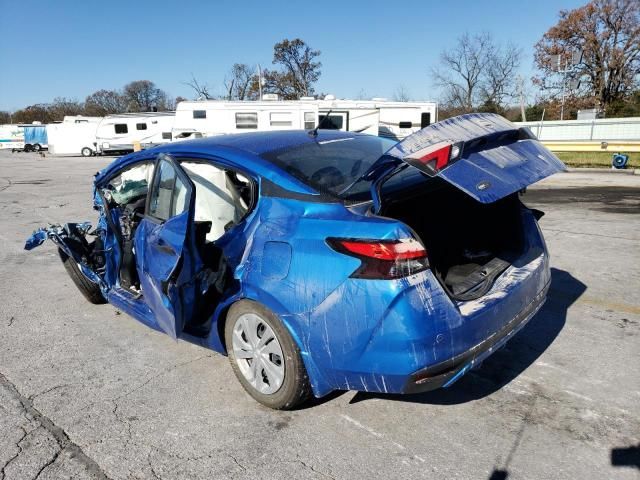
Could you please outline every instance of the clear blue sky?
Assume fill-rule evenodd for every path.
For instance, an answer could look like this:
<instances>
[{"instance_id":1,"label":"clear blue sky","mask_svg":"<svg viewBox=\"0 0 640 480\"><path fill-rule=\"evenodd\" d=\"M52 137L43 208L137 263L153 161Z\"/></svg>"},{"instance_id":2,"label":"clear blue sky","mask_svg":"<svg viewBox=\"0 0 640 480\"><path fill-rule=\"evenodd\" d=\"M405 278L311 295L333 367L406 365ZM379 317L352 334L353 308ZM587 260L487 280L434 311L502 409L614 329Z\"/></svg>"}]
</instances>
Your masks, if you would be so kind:
<instances>
[{"instance_id":1,"label":"clear blue sky","mask_svg":"<svg viewBox=\"0 0 640 480\"><path fill-rule=\"evenodd\" d=\"M363 90L369 96L391 96L401 83L414 99L435 99L437 95L429 76L429 68L437 63L439 52L452 45L457 36L465 32L490 31L498 41L512 41L524 49L522 73L529 78L533 70L533 45L556 20L559 9L571 9L584 4L587 0L506 0L338 1L226 1L42 0L0 0L0 109L15 109L61 96L82 100L94 90L120 88L130 80L149 79L172 95L191 97L193 92L183 84L193 74L201 81L208 83L214 92L221 93L224 75L235 61L271 67L272 46L281 39L299 37L322 52L323 73L316 89L342 97L353 97Z\"/></svg>"}]
</instances>

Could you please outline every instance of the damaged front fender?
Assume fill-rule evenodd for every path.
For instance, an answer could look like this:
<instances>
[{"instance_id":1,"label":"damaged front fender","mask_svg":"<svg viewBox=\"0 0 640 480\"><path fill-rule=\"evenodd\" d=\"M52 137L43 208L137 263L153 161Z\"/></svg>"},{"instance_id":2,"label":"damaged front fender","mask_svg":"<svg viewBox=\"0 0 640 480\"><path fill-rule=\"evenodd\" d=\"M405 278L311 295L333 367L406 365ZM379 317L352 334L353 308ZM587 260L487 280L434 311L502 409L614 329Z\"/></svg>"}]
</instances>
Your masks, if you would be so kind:
<instances>
[{"instance_id":1,"label":"damaged front fender","mask_svg":"<svg viewBox=\"0 0 640 480\"><path fill-rule=\"evenodd\" d=\"M92 228L91 222L83 222L81 223L53 224L48 227L42 227L35 231L26 241L24 249L29 251L41 245L49 238L61 250L67 255L75 260L82 273L91 281L99 285L101 289L105 289L106 285L98 271L104 263L101 249L96 248L96 242L89 244L85 238Z\"/></svg>"}]
</instances>

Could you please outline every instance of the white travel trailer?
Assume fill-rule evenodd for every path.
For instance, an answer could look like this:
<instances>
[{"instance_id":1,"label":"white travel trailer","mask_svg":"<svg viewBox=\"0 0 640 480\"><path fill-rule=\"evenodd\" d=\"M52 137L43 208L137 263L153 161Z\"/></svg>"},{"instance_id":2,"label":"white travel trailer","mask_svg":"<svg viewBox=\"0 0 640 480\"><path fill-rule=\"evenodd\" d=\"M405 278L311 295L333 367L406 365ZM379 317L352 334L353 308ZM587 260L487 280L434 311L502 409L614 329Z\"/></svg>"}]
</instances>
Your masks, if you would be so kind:
<instances>
[{"instance_id":1,"label":"white travel trailer","mask_svg":"<svg viewBox=\"0 0 640 480\"><path fill-rule=\"evenodd\" d=\"M114 114L105 117L97 124L96 135L96 153L103 154L118 152L129 152L134 150L134 145L139 144L142 149L169 142L173 139L171 133L175 117L175 112L145 112L141 113Z\"/></svg>"},{"instance_id":2,"label":"white travel trailer","mask_svg":"<svg viewBox=\"0 0 640 480\"><path fill-rule=\"evenodd\" d=\"M85 117L80 119L76 117L65 117L62 123L51 124L47 125L48 145L50 153L58 155L74 155L91 156L96 153L96 136L97 126L103 117Z\"/></svg>"},{"instance_id":3,"label":"white travel trailer","mask_svg":"<svg viewBox=\"0 0 640 480\"><path fill-rule=\"evenodd\" d=\"M348 131L359 131L396 139L401 139L437 121L437 102L406 102L390 101L380 98L375 98L371 100L339 100L329 95L323 100L317 100L320 111L320 120L330 111L329 119L324 121L320 128L329 129L336 129ZM362 128L376 118L376 127ZM377 112L377 119L374 114L366 114L366 112Z\"/></svg>"},{"instance_id":4,"label":"white travel trailer","mask_svg":"<svg viewBox=\"0 0 640 480\"><path fill-rule=\"evenodd\" d=\"M105 117L93 116L74 115L72 116L64 116L62 123L72 123L76 124L87 123L99 123Z\"/></svg>"},{"instance_id":5,"label":"white travel trailer","mask_svg":"<svg viewBox=\"0 0 640 480\"><path fill-rule=\"evenodd\" d=\"M24 140L24 130L19 125L11 124L0 125L0 149L23 150L25 145Z\"/></svg>"},{"instance_id":6,"label":"white travel trailer","mask_svg":"<svg viewBox=\"0 0 640 480\"><path fill-rule=\"evenodd\" d=\"M194 138L233 133L244 133L257 130L263 131L267 130L310 129L315 128L318 115L318 109L317 102L291 101L223 101L208 100L204 101L185 101L177 104L175 122L173 128L173 138L177 140L188 138Z\"/></svg>"}]
</instances>

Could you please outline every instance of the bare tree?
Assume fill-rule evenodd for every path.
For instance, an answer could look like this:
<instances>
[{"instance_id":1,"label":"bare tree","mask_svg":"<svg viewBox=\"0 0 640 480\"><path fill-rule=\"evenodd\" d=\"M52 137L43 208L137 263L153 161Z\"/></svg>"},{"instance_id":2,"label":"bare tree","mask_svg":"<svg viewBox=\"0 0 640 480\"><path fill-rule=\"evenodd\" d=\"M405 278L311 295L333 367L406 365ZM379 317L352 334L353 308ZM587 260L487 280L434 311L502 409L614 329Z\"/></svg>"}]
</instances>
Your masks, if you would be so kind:
<instances>
[{"instance_id":1,"label":"bare tree","mask_svg":"<svg viewBox=\"0 0 640 480\"><path fill-rule=\"evenodd\" d=\"M224 81L225 90L227 94L227 98L231 100L254 100L259 96L258 79L256 72L256 67L254 66L242 63L235 63L226 77Z\"/></svg>"},{"instance_id":2,"label":"bare tree","mask_svg":"<svg viewBox=\"0 0 640 480\"><path fill-rule=\"evenodd\" d=\"M12 123L12 116L11 112L7 111L0 111L0 125L3 124L8 124Z\"/></svg>"},{"instance_id":3,"label":"bare tree","mask_svg":"<svg viewBox=\"0 0 640 480\"><path fill-rule=\"evenodd\" d=\"M195 91L196 95L196 99L201 100L207 100L212 99L215 97L209 92L209 88L207 84L201 84L195 77L193 73L191 75L191 80L187 82L184 82L184 84L190 87Z\"/></svg>"},{"instance_id":4,"label":"bare tree","mask_svg":"<svg viewBox=\"0 0 640 480\"><path fill-rule=\"evenodd\" d=\"M457 39L456 44L453 48L441 52L440 57L441 68L432 69L432 74L435 85L443 89L443 103L455 108L470 112L479 102L480 87L482 80L482 75L488 61L486 52L491 48L492 40L490 34L486 33L474 35L466 33Z\"/></svg>"},{"instance_id":5,"label":"bare tree","mask_svg":"<svg viewBox=\"0 0 640 480\"><path fill-rule=\"evenodd\" d=\"M485 69L481 75L480 94L482 104L492 104L500 108L504 108L510 100L516 97L518 89L517 74L520 65L522 53L521 49L512 44L501 47L491 44L488 49Z\"/></svg>"},{"instance_id":6,"label":"bare tree","mask_svg":"<svg viewBox=\"0 0 640 480\"><path fill-rule=\"evenodd\" d=\"M396 89L393 95L393 101L407 102L411 100L410 94L409 93L405 86L401 84Z\"/></svg>"},{"instance_id":7,"label":"bare tree","mask_svg":"<svg viewBox=\"0 0 640 480\"><path fill-rule=\"evenodd\" d=\"M364 88L361 88L358 93L355 97L355 99L360 100L367 100L371 98L371 97L368 93Z\"/></svg>"},{"instance_id":8,"label":"bare tree","mask_svg":"<svg viewBox=\"0 0 640 480\"><path fill-rule=\"evenodd\" d=\"M13 123L22 123L29 124L35 121L38 121L44 123L49 123L54 120L49 112L47 104L35 104L14 112L12 118Z\"/></svg>"},{"instance_id":9,"label":"bare tree","mask_svg":"<svg viewBox=\"0 0 640 480\"><path fill-rule=\"evenodd\" d=\"M80 115L85 113L85 105L74 99L68 99L64 97L56 97L51 104L48 105L48 109L51 116L54 121L62 121L65 115Z\"/></svg>"},{"instance_id":10,"label":"bare tree","mask_svg":"<svg viewBox=\"0 0 640 480\"><path fill-rule=\"evenodd\" d=\"M118 113L126 112L127 108L126 100L124 98L121 93L115 90L109 90L101 89L86 97L84 105L85 107L85 112L87 115L102 116Z\"/></svg>"},{"instance_id":11,"label":"bare tree","mask_svg":"<svg viewBox=\"0 0 640 480\"><path fill-rule=\"evenodd\" d=\"M132 81L123 87L123 94L128 106L128 110L132 112L139 112L160 111L167 110L167 94L156 86L153 81L145 80Z\"/></svg>"},{"instance_id":12,"label":"bare tree","mask_svg":"<svg viewBox=\"0 0 640 480\"><path fill-rule=\"evenodd\" d=\"M576 94L583 96L589 96L603 108L627 98L637 86L640 73L640 2L636 0L593 0L585 5L573 10L562 10L557 24L549 29L535 46L535 61L542 74L534 80L554 98L561 93L565 78L560 78L558 71L558 62L562 68L567 63L571 64L580 56L579 62L573 66L574 78L582 80L582 88Z\"/></svg>"}]
</instances>

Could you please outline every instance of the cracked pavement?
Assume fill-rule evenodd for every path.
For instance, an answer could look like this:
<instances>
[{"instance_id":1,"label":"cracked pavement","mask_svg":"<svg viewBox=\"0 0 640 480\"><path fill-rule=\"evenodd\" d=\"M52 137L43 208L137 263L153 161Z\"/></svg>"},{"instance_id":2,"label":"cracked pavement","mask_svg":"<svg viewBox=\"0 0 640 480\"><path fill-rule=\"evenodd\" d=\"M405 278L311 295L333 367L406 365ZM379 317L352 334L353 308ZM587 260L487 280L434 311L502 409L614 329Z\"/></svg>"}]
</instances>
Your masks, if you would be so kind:
<instances>
[{"instance_id":1,"label":"cracked pavement","mask_svg":"<svg viewBox=\"0 0 640 480\"><path fill-rule=\"evenodd\" d=\"M22 250L25 239L39 224L94 219L90 198L92 173L109 163L105 158L59 158L0 152L0 479L226 479L491 478L528 479L533 478L640 479L640 374L640 248L640 176L597 173L562 174L545 181L525 195L525 202L547 212L541 223L552 255L553 285L546 306L508 345L449 389L406 397L349 392L335 394L295 412L273 412L251 401L237 382L224 356L159 334L107 305L87 304L66 274L51 243L29 253Z\"/></svg>"}]
</instances>

